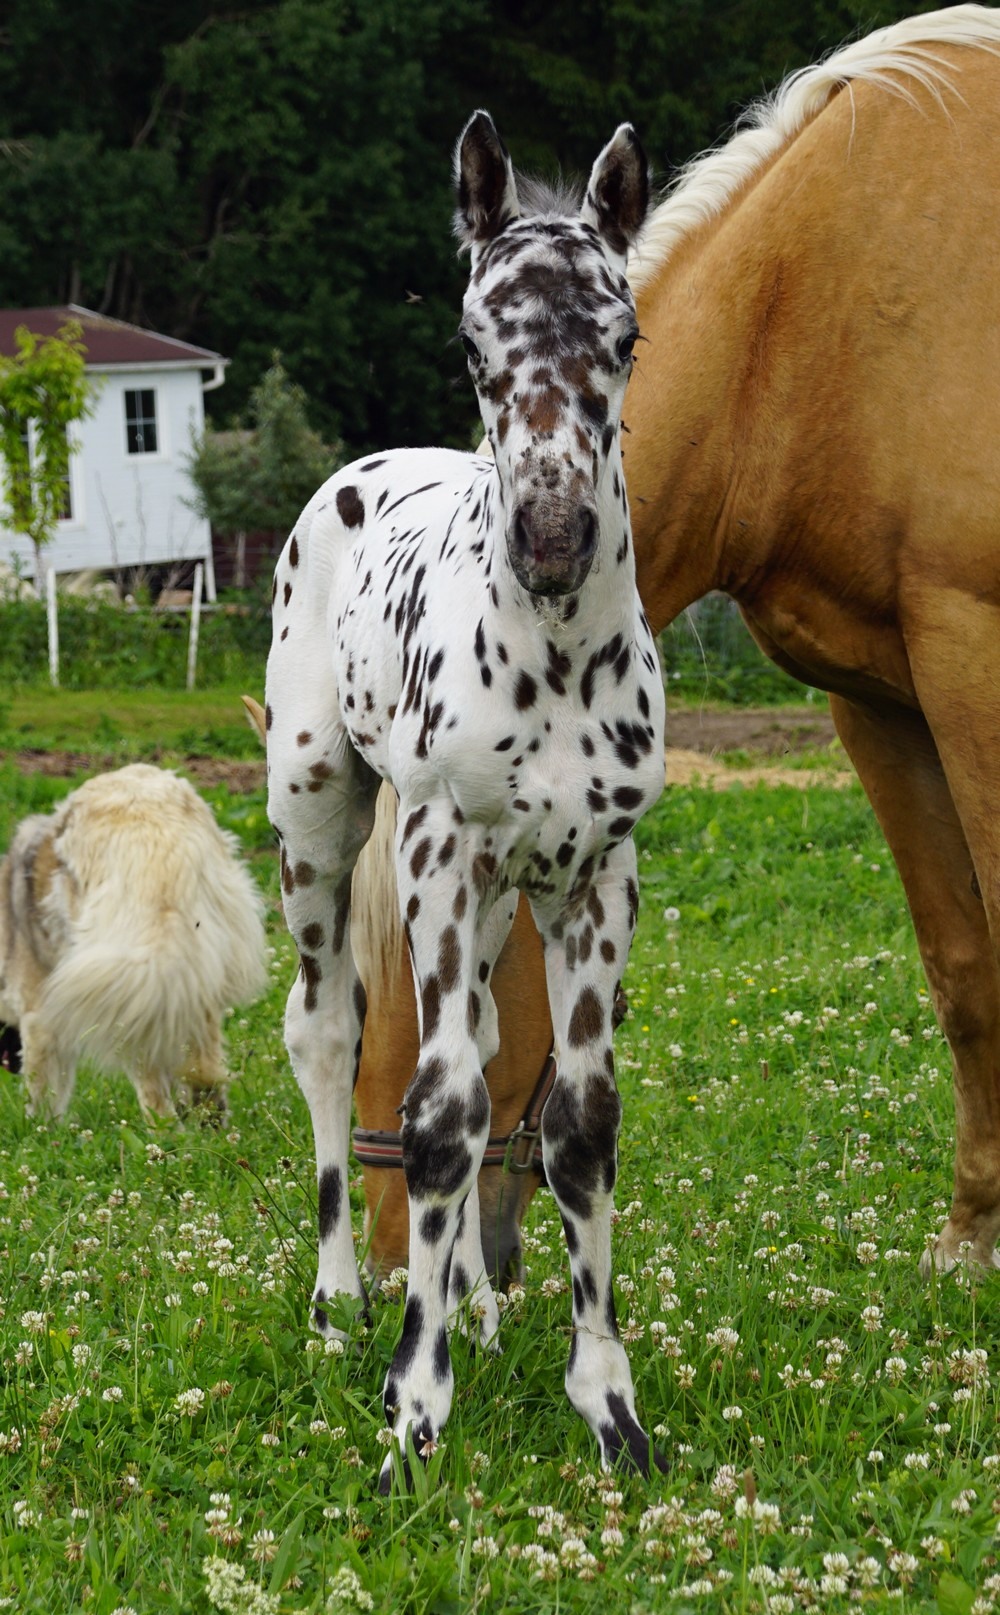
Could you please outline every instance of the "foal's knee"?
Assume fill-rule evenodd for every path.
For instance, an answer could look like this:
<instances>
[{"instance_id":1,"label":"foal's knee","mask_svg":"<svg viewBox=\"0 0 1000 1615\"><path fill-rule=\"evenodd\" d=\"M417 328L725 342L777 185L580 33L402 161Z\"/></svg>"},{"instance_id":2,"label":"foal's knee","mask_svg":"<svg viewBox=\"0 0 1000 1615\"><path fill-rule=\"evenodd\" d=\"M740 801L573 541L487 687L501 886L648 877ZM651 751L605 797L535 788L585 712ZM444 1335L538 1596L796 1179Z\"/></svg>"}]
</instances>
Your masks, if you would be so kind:
<instances>
[{"instance_id":1,"label":"foal's knee","mask_svg":"<svg viewBox=\"0 0 1000 1615\"><path fill-rule=\"evenodd\" d=\"M443 1087L444 1070L441 1060L433 1057L420 1063L407 1089L404 1100L404 1120L401 1134L404 1168L409 1195L421 1199L432 1195L448 1201L465 1197L474 1181L481 1152L477 1147L486 1137L490 1115L489 1091L481 1072L475 1071L458 1091L454 1086Z\"/></svg>"},{"instance_id":2,"label":"foal's knee","mask_svg":"<svg viewBox=\"0 0 1000 1615\"><path fill-rule=\"evenodd\" d=\"M545 1166L547 1179L561 1209L587 1219L591 1213L594 1197L611 1195L617 1175L617 1140L622 1112L622 1103L610 1071L593 1071L580 1087L558 1078L543 1113L543 1137Z\"/></svg>"}]
</instances>

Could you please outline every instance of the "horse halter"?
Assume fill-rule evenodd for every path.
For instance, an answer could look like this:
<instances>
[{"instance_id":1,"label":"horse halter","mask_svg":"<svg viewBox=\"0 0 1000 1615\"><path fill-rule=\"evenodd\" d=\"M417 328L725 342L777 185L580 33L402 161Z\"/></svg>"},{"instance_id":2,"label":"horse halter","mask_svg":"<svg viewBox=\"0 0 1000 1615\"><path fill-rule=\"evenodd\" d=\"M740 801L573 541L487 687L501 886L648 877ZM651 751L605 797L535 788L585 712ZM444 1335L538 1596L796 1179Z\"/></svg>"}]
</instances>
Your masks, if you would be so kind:
<instances>
[{"instance_id":1,"label":"horse halter","mask_svg":"<svg viewBox=\"0 0 1000 1615\"><path fill-rule=\"evenodd\" d=\"M544 1106L554 1085L557 1072L554 1054L550 1050L522 1118L510 1134L488 1138L482 1160L482 1166L501 1166L505 1172L518 1175L536 1171L545 1179L542 1158L541 1125ZM398 1131L355 1128L351 1133L355 1156L363 1167L403 1167L402 1134Z\"/></svg>"},{"instance_id":2,"label":"horse halter","mask_svg":"<svg viewBox=\"0 0 1000 1615\"><path fill-rule=\"evenodd\" d=\"M541 1127L544 1108L555 1082L557 1069L554 1053L551 1047L520 1121L510 1134L490 1137L485 1146L481 1166L501 1166L505 1173L521 1175L536 1171L544 1183L545 1177L542 1153ZM399 1168L403 1167L403 1151L400 1131L353 1128L352 1139L355 1156L362 1167ZM614 1003L612 1022L615 1030L627 1014L627 997L619 986Z\"/></svg>"}]
</instances>

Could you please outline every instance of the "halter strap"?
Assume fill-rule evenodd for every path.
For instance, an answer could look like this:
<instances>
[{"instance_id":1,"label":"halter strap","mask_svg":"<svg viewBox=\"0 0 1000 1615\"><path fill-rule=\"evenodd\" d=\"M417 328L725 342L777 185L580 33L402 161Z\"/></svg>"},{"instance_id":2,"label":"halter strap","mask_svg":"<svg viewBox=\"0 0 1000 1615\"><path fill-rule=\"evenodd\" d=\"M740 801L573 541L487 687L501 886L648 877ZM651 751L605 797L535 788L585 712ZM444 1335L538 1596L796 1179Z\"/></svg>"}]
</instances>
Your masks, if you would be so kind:
<instances>
[{"instance_id":1,"label":"halter strap","mask_svg":"<svg viewBox=\"0 0 1000 1615\"><path fill-rule=\"evenodd\" d=\"M541 1139L540 1135L543 1110L555 1082L557 1070L554 1054L550 1050L522 1118L510 1134L488 1138L481 1164L485 1166L502 1166L506 1172L524 1174L532 1171L543 1172ZM400 1131L354 1128L352 1138L355 1156L362 1166L402 1168L404 1158Z\"/></svg>"},{"instance_id":2,"label":"halter strap","mask_svg":"<svg viewBox=\"0 0 1000 1615\"><path fill-rule=\"evenodd\" d=\"M541 1136L541 1125L544 1108L555 1082L558 1069L551 1046L539 1078L520 1121L510 1134L488 1138L482 1161L483 1166L502 1166L506 1172L522 1175L535 1170L544 1178ZM355 1128L351 1133L355 1156L361 1165L385 1168L401 1168L404 1162L400 1131ZM625 1017L628 1008L626 995L619 985L612 1012L612 1025L615 1030ZM526 1147L526 1153L516 1153Z\"/></svg>"}]
</instances>

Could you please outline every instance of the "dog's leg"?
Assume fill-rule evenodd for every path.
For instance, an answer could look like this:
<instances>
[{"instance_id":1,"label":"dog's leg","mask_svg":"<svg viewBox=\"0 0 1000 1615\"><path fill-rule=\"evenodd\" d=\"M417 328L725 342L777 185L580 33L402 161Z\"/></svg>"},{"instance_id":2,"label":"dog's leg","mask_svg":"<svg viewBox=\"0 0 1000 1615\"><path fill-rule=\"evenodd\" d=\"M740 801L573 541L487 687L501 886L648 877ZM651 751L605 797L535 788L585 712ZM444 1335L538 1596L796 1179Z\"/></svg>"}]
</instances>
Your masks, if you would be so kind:
<instances>
[{"instance_id":1,"label":"dog's leg","mask_svg":"<svg viewBox=\"0 0 1000 1615\"><path fill-rule=\"evenodd\" d=\"M72 1096L75 1078L75 1063L71 1054L62 1048L45 1025L42 1017L32 1010L22 1016L21 1026L22 1050L22 1067L28 1095L26 1109L30 1117L50 1115L58 1120L64 1115Z\"/></svg>"},{"instance_id":2,"label":"dog's leg","mask_svg":"<svg viewBox=\"0 0 1000 1615\"><path fill-rule=\"evenodd\" d=\"M145 1118L175 1119L177 1114L173 1096L173 1085L170 1072L139 1058L128 1070Z\"/></svg>"}]
</instances>

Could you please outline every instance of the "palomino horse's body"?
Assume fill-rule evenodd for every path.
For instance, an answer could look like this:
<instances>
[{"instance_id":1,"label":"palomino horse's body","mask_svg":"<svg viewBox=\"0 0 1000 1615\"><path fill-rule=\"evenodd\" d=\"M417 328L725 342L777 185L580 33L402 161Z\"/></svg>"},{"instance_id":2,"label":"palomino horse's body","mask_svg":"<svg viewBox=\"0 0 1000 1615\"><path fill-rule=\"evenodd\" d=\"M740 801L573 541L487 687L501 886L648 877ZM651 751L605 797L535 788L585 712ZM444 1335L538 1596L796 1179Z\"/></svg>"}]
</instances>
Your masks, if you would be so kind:
<instances>
[{"instance_id":1,"label":"palomino horse's body","mask_svg":"<svg viewBox=\"0 0 1000 1615\"><path fill-rule=\"evenodd\" d=\"M620 1459L648 1473L651 1446L636 1417L630 1369L615 1323L610 1234L620 1112L611 1045L615 1003L639 901L632 827L663 789L663 690L654 642L637 593L620 451L620 413L638 331L624 265L648 210L647 166L631 127L623 124L596 161L582 205L548 192L521 193L490 118L480 111L469 121L456 153L457 226L473 259L460 327L493 458L436 449L386 451L337 472L306 506L277 564L267 685L268 814L280 836L284 910L301 959L286 1011L286 1043L314 1123L320 1214L315 1323L329 1333L332 1297L361 1295L345 1189L352 1085L359 1064L366 1002L349 931L353 869L373 827L380 778L399 793L394 875L420 1003L420 1050L402 1102L401 1154L409 1201L409 1279L402 1335L384 1384L384 1411L399 1444L430 1453L451 1406L448 1316L471 1292L484 1341L496 1334L499 1310L484 1270L476 1185L492 1118L483 1068L499 1047L491 975L523 892L543 941L557 1072L541 1127L545 1169L563 1220L573 1279L573 1337L565 1381L570 1400L595 1432L606 1468Z\"/></svg>"},{"instance_id":2,"label":"palomino horse's body","mask_svg":"<svg viewBox=\"0 0 1000 1615\"><path fill-rule=\"evenodd\" d=\"M1000 628L1000 222L1000 12L971 4L909 20L858 42L792 80L724 147L694 162L653 217L630 267L644 344L628 398L626 464L640 592L655 630L711 588L730 593L766 654L803 681L829 691L837 729L870 797L903 879L937 1015L953 1054L956 1115L954 1198L934 1256L946 1268L962 1253L991 1265L1000 1225ZM494 1130L513 1127L537 1076L545 1038L541 965L526 931L512 938L495 980L502 1050L487 1074L495 1100ZM402 963L372 990L357 1108L366 1127L389 1127L410 1066L411 993ZM390 1265L401 1259L398 1173L367 1173L369 1207L381 1200L373 1257ZM485 1221L497 1197L495 1168L479 1181ZM516 1184L500 1220L520 1210Z\"/></svg>"}]
</instances>

